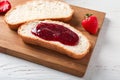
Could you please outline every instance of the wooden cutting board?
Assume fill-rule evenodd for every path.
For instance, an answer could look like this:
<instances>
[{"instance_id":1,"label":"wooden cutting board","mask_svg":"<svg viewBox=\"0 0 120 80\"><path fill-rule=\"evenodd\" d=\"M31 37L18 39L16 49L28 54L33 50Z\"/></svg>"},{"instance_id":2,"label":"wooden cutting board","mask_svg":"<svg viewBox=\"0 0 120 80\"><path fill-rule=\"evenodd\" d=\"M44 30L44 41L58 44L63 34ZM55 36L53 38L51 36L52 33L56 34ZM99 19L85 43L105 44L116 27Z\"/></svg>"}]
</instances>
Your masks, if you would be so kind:
<instances>
[{"instance_id":1,"label":"wooden cutting board","mask_svg":"<svg viewBox=\"0 0 120 80\"><path fill-rule=\"evenodd\" d=\"M10 29L9 29L8 25L4 22L4 15L0 15L0 52L3 52L8 54L11 55L31 61L48 67L61 71L78 76L83 76L86 71L90 58L95 46L96 41L98 37L99 32L96 35L92 35L87 32L83 29L81 25L81 21L86 13L91 13L97 17L99 24L99 31L100 31L102 25L105 17L105 13L97 11L87 9L75 6L72 6L72 7L75 11L75 12L71 21L67 22L70 24L87 36L90 41L92 45L90 52L83 58L79 60L76 60L64 55L59 53L45 48L32 45L25 44L22 40L18 35L17 32ZM23 3L29 0L10 0L12 4L13 8L16 5Z\"/></svg>"}]
</instances>

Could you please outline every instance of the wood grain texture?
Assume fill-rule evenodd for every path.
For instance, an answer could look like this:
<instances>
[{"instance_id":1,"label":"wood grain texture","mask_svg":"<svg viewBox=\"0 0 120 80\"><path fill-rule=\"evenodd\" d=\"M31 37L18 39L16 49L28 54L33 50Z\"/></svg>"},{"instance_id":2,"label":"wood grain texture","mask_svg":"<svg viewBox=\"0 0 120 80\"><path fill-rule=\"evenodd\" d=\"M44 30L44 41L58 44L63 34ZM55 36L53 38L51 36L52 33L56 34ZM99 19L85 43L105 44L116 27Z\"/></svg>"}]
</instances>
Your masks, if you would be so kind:
<instances>
[{"instance_id":1,"label":"wood grain texture","mask_svg":"<svg viewBox=\"0 0 120 80\"><path fill-rule=\"evenodd\" d=\"M91 13L97 16L99 24L99 30L100 31L103 21L104 21L105 13L97 11L87 9L79 7L73 6L72 7L75 11L75 12L71 21L69 22L68 23L75 27L77 29L81 31L87 36L90 41L92 45L91 49L89 54L88 54L83 58L80 60L76 60L64 55L54 51L44 48L32 45L25 44L15 31L10 30L8 25L4 22L4 17L2 14L0 17L0 28L1 26L0 33L0 51L17 57L23 58L23 59L31 61L36 63L41 64L48 67L71 74L78 76L83 76L85 72L89 62L90 58L90 57L95 46L96 41L99 33L96 35L92 35L85 31L80 24L82 19L83 19L85 14L87 13ZM12 6L14 6L26 2L23 0L11 0Z\"/></svg>"}]
</instances>

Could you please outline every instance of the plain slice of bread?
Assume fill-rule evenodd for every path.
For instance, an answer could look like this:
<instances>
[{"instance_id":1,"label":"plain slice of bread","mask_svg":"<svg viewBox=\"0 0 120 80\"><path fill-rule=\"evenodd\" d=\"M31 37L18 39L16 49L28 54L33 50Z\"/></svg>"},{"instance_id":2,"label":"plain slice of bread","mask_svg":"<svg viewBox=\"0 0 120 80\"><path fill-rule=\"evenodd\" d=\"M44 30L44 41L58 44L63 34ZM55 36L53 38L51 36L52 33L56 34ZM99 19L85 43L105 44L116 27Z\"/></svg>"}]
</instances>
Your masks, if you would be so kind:
<instances>
[{"instance_id":1,"label":"plain slice of bread","mask_svg":"<svg viewBox=\"0 0 120 80\"><path fill-rule=\"evenodd\" d=\"M22 38L24 42L32 44L37 45L50 49L54 50L67 55L73 58L77 59L81 59L83 57L89 52L90 48L90 43L86 36L84 35L79 31L68 24L58 21L44 20L46 21L37 21L29 22L25 24L23 24L20 28L19 26L18 33ZM41 22L44 23L51 23L55 24L62 25L67 28L71 30L77 34L79 38L78 44L73 46L65 45L57 41L51 41L45 40L36 36L31 33L31 30L37 26L37 25L41 23Z\"/></svg>"},{"instance_id":2,"label":"plain slice of bread","mask_svg":"<svg viewBox=\"0 0 120 80\"><path fill-rule=\"evenodd\" d=\"M37 20L43 20L50 19L54 20L67 21L71 19L74 11L73 10L70 6L70 5L60 0L31 0L33 1L28 1L28 2L21 5L16 6L16 7L11 10L5 15L5 19L6 23L8 23L9 24L11 29L17 29L20 24L30 21Z\"/></svg>"}]
</instances>

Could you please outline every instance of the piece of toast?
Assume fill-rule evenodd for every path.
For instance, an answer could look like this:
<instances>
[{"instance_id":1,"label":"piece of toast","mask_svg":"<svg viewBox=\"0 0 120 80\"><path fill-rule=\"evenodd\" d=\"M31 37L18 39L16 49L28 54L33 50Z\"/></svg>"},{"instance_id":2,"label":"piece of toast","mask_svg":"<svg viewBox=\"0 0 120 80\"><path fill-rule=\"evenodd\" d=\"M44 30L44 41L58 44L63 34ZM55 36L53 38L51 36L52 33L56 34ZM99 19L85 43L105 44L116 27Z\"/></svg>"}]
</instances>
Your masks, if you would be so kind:
<instances>
[{"instance_id":1,"label":"piece of toast","mask_svg":"<svg viewBox=\"0 0 120 80\"><path fill-rule=\"evenodd\" d=\"M44 20L46 21L34 21L26 23L19 27L18 32L19 36L20 35L24 42L32 44L41 46L49 49L54 50L61 53L65 54L71 57L76 59L80 59L86 55L89 51L90 50L90 46L91 46L89 41L85 35L84 35L79 31L68 24L58 21ZM69 29L78 35L79 39L78 44L77 44L73 46L66 45L61 43L57 41L51 41L40 38L31 33L31 30L36 27L37 27L38 23L39 24L41 23L49 23L61 25Z\"/></svg>"},{"instance_id":2,"label":"piece of toast","mask_svg":"<svg viewBox=\"0 0 120 80\"><path fill-rule=\"evenodd\" d=\"M7 14L5 16L5 20L7 24L8 24L11 29L17 30L20 25L26 22L36 20L44 20L48 19L64 21L69 21L71 19L74 12L74 11L70 6L70 5L61 0L31 0L33 1L29 1L23 4L19 5L7 12Z\"/></svg>"}]
</instances>

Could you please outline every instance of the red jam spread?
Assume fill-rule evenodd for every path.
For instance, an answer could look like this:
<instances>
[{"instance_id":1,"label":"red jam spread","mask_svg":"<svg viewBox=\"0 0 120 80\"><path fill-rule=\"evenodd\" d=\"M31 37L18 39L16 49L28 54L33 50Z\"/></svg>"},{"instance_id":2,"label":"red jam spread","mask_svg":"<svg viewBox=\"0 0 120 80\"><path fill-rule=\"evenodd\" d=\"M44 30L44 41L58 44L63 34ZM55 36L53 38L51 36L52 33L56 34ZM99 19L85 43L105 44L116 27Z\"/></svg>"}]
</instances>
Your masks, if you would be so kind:
<instances>
[{"instance_id":1,"label":"red jam spread","mask_svg":"<svg viewBox=\"0 0 120 80\"><path fill-rule=\"evenodd\" d=\"M35 34L34 35L46 40L53 41L58 41L66 45L73 46L77 44L79 39L78 35L69 29L61 25L50 23L41 23L36 26L38 27L33 28L31 32L33 33L31 34Z\"/></svg>"}]
</instances>

